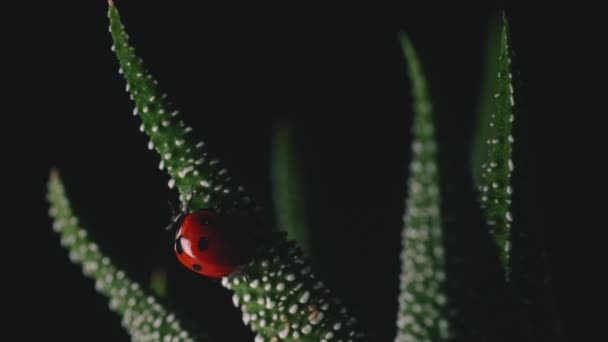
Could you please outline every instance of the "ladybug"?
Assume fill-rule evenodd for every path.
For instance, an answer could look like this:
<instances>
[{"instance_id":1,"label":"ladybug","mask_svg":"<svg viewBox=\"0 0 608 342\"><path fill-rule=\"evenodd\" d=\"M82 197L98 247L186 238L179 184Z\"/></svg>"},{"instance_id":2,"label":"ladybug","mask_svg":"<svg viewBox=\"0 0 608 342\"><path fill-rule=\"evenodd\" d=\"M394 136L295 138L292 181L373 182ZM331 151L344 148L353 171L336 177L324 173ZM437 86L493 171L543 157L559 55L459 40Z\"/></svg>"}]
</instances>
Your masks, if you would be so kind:
<instances>
[{"instance_id":1,"label":"ladybug","mask_svg":"<svg viewBox=\"0 0 608 342\"><path fill-rule=\"evenodd\" d=\"M251 260L253 252L253 241L247 238L248 234L246 229L237 229L243 225L236 218L223 216L211 209L200 209L189 213L183 208L181 213L176 216L168 228L177 229L174 242L174 250L179 261L188 268L197 273L214 278L219 278L239 272Z\"/></svg>"}]
</instances>

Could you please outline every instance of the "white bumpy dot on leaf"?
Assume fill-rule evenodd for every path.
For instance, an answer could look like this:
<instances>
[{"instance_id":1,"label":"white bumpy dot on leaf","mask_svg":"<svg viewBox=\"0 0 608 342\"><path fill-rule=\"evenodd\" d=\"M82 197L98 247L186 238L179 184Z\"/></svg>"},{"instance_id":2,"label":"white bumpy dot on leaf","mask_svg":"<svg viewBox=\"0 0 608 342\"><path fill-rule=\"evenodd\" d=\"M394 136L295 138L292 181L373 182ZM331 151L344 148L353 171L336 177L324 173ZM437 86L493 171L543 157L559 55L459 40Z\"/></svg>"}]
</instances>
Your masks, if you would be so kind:
<instances>
[{"instance_id":1,"label":"white bumpy dot on leaf","mask_svg":"<svg viewBox=\"0 0 608 342\"><path fill-rule=\"evenodd\" d=\"M297 304L293 304L288 310L289 313L293 314L297 311L298 307Z\"/></svg>"},{"instance_id":2,"label":"white bumpy dot on leaf","mask_svg":"<svg viewBox=\"0 0 608 342\"><path fill-rule=\"evenodd\" d=\"M315 325L319 324L324 317L324 316L323 312L317 312L319 313L315 317L310 320L311 324Z\"/></svg>"},{"instance_id":3,"label":"white bumpy dot on leaf","mask_svg":"<svg viewBox=\"0 0 608 342\"><path fill-rule=\"evenodd\" d=\"M190 166L187 167L181 170L178 174L180 178L184 178L188 173L194 170L194 167Z\"/></svg>"},{"instance_id":4,"label":"white bumpy dot on leaf","mask_svg":"<svg viewBox=\"0 0 608 342\"><path fill-rule=\"evenodd\" d=\"M287 337L289 333L289 329L290 329L288 324L280 331L279 332L279 337L284 339L285 338Z\"/></svg>"},{"instance_id":5,"label":"white bumpy dot on leaf","mask_svg":"<svg viewBox=\"0 0 608 342\"><path fill-rule=\"evenodd\" d=\"M305 303L309 300L310 296L310 292L309 291L305 291L299 299L300 303L304 304Z\"/></svg>"},{"instance_id":6,"label":"white bumpy dot on leaf","mask_svg":"<svg viewBox=\"0 0 608 342\"><path fill-rule=\"evenodd\" d=\"M308 325L304 326L301 330L303 334L308 334L312 331L312 327L311 325Z\"/></svg>"}]
</instances>

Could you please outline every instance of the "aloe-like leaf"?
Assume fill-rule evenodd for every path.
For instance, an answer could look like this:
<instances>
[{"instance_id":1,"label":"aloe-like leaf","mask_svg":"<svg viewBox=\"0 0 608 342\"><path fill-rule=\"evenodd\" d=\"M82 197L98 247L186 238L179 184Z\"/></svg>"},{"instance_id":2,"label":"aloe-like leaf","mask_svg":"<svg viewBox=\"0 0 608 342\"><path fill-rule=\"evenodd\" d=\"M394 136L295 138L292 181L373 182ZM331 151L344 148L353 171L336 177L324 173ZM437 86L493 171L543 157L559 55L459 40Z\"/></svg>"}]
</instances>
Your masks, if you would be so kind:
<instances>
[{"instance_id":1,"label":"aloe-like leaf","mask_svg":"<svg viewBox=\"0 0 608 342\"><path fill-rule=\"evenodd\" d=\"M500 49L497 78L496 79L495 106L489 118L490 135L486 142L488 146L488 155L485 163L481 166L483 170L480 188L481 192L481 200L488 224L500 251L501 260L505 269L505 273L508 279L509 273L509 264L511 245L511 228L513 217L511 210L511 197L513 191L511 181L511 177L514 167L512 159L512 144L514 140L512 133L512 126L514 119L514 108L515 104L514 97L513 79L511 67L512 53L510 43L508 23L503 15L503 24L501 32Z\"/></svg>"},{"instance_id":2,"label":"aloe-like leaf","mask_svg":"<svg viewBox=\"0 0 608 342\"><path fill-rule=\"evenodd\" d=\"M309 260L303 254L300 248L293 242L279 241L248 265L242 274L238 274L221 279L223 286L234 291L232 299L234 306L241 309L243 322L249 325L253 331L257 332L256 341L300 341L320 341L337 340L368 341L356 319L350 314L340 300L334 296L324 283L316 278Z\"/></svg>"},{"instance_id":3,"label":"aloe-like leaf","mask_svg":"<svg viewBox=\"0 0 608 342\"><path fill-rule=\"evenodd\" d=\"M305 207L304 198L304 189L302 185L302 174L296 156L296 150L293 127L290 123L284 122L278 122L275 127L273 145L272 174L274 193L275 210L279 227L288 233L288 237L298 242L299 245L307 255L311 255L309 235L309 229Z\"/></svg>"},{"instance_id":4,"label":"aloe-like leaf","mask_svg":"<svg viewBox=\"0 0 608 342\"><path fill-rule=\"evenodd\" d=\"M173 108L166 95L159 90L156 82L148 71L144 68L142 60L136 55L123 26L117 9L110 0L109 7L110 30L113 40L112 49L115 53L120 64L119 72L124 75L127 82L126 90L130 93L136 106L132 114L140 116L143 122L139 129L150 137L148 147L157 151L161 158L159 169L166 169L171 177L168 183L170 188L177 186L181 195L180 198L184 203L190 200L190 209L213 208L220 212L246 214L253 213L257 208L245 192L243 187L235 185L226 168L222 167L220 161L207 152L204 143L195 139L192 132L192 128L180 120L179 112Z\"/></svg>"},{"instance_id":5,"label":"aloe-like leaf","mask_svg":"<svg viewBox=\"0 0 608 342\"><path fill-rule=\"evenodd\" d=\"M365 338L356 320L322 282L317 280L311 266L299 247L277 234L275 238L262 243L255 258L239 273L223 278L222 283L225 287L234 291L233 303L243 311L243 321L258 333L255 341L281 339L286 341L299 340L321 341L325 339L361 340ZM204 143L195 143L190 128L177 119L177 113L173 111L165 96L159 93L151 75L143 68L141 59L136 56L129 42L116 7L110 2L109 16L111 33L114 40L113 49L117 55L121 66L120 72L124 74L127 81L127 89L136 103L135 114L139 114L144 122L140 128L150 136L150 148L155 148L162 157L161 168L166 168L172 177L169 183L170 187L178 186L182 202L187 202L191 191L195 191L189 210L210 206L222 212L242 215L258 211L242 188L233 186L226 170L220 167L218 159L211 159L203 149Z\"/></svg>"},{"instance_id":6,"label":"aloe-like leaf","mask_svg":"<svg viewBox=\"0 0 608 342\"><path fill-rule=\"evenodd\" d=\"M450 327L447 312L448 305L445 290L445 272L444 248L440 207L439 181L432 107L422 69L412 45L406 35L401 35L401 44L408 64L413 93L414 120L413 125L412 159L410 165L410 175L408 185L408 196L402 236L403 250L401 255L402 267L400 279L399 311L397 321L398 330L396 341L447 341L450 336Z\"/></svg>"},{"instance_id":7,"label":"aloe-like leaf","mask_svg":"<svg viewBox=\"0 0 608 342\"><path fill-rule=\"evenodd\" d=\"M498 71L498 58L496 58L500 53L500 42L502 30L502 17L499 15L493 15L488 22L486 33L485 50L482 71L481 83L479 89L477 111L477 118L471 154L471 168L473 175L473 179L476 187L480 186L482 182L482 178L483 168L479 167L486 161L488 154L488 145L486 142L489 138L491 133L490 126L491 115L493 111L495 99L494 98L496 79Z\"/></svg>"},{"instance_id":8,"label":"aloe-like leaf","mask_svg":"<svg viewBox=\"0 0 608 342\"><path fill-rule=\"evenodd\" d=\"M211 341L207 336L202 336L186 329L185 325L169 310L162 306L156 298L147 294L145 290L122 270L115 266L88 235L87 231L79 225L77 216L73 213L63 185L57 172L52 170L49 181L47 198L50 204L49 212L53 220L53 228L61 237L61 244L69 250L69 257L71 261L82 266L84 275L95 280L95 289L100 293L109 298L109 308L122 316L122 323L134 341L192 341L196 340L205 341Z\"/></svg>"}]
</instances>

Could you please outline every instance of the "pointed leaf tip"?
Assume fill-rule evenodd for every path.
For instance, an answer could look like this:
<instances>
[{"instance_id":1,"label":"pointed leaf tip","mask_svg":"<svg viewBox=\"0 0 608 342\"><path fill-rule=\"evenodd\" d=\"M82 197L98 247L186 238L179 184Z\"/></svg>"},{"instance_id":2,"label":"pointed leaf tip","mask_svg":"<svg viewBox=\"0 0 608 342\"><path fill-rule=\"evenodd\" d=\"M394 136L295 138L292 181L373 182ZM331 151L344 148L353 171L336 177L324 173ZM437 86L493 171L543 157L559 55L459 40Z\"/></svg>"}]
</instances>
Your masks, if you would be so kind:
<instances>
[{"instance_id":1,"label":"pointed leaf tip","mask_svg":"<svg viewBox=\"0 0 608 342\"><path fill-rule=\"evenodd\" d=\"M114 8L115 6L113 0L108 0L108 4L110 8Z\"/></svg>"},{"instance_id":2,"label":"pointed leaf tip","mask_svg":"<svg viewBox=\"0 0 608 342\"><path fill-rule=\"evenodd\" d=\"M401 32L398 34L400 43L402 49L406 55L406 59L410 53L411 48L412 50L412 45L408 35L405 32Z\"/></svg>"},{"instance_id":3,"label":"pointed leaf tip","mask_svg":"<svg viewBox=\"0 0 608 342\"><path fill-rule=\"evenodd\" d=\"M110 7L108 13L113 44L112 48L118 59L120 66L119 71L127 81L126 88L135 103L134 115L139 115L142 121L139 129L150 137L148 145L149 150L156 150L160 157L159 169L167 171L170 177L167 183L168 187L179 189L181 203L190 203L190 209L210 208L227 213L236 213L258 217L261 209L242 186L236 184L228 170L221 163L207 148L204 142L198 139L192 128L179 118L178 113L168 99L168 95L162 92L150 72L144 67L142 59L137 56L122 23L117 8Z\"/></svg>"},{"instance_id":4,"label":"pointed leaf tip","mask_svg":"<svg viewBox=\"0 0 608 342\"><path fill-rule=\"evenodd\" d=\"M511 177L514 169L514 165L512 160L514 139L512 135L516 111L515 99L517 94L515 90L512 76L513 68L511 60L513 53L510 43L509 30L506 16L503 12L499 46L497 75L494 79L492 102L489 112L484 115L489 116L485 160L481 165L480 183L479 187L482 207L484 211L488 225L500 251L500 257L505 269L505 276L509 280L513 217L511 211L511 201L513 190Z\"/></svg>"},{"instance_id":5,"label":"pointed leaf tip","mask_svg":"<svg viewBox=\"0 0 608 342\"><path fill-rule=\"evenodd\" d=\"M403 44L407 44L409 45L410 43L408 34L405 32L399 32L398 34L400 42Z\"/></svg>"},{"instance_id":6,"label":"pointed leaf tip","mask_svg":"<svg viewBox=\"0 0 608 342\"><path fill-rule=\"evenodd\" d=\"M50 170L49 178L51 181L55 181L55 180L59 179L59 172L57 168L53 167Z\"/></svg>"},{"instance_id":7,"label":"pointed leaf tip","mask_svg":"<svg viewBox=\"0 0 608 342\"><path fill-rule=\"evenodd\" d=\"M193 332L193 326L183 322L181 317L167 308L163 307L161 301L152 296L138 283L133 280L125 271L117 267L95 242L90 236L89 232L80 226L78 217L74 214L63 184L59 178L51 178L48 188L47 197L50 205L49 214L53 220L52 229L59 234L61 245L67 249L70 261L80 266L84 275L94 281L96 291L105 296L109 301L109 306L111 310L122 316L122 325L132 337L133 341L164 341L168 340L191 341L195 339L202 342L211 340L203 333ZM52 170L51 177L58 177Z\"/></svg>"},{"instance_id":8,"label":"pointed leaf tip","mask_svg":"<svg viewBox=\"0 0 608 342\"><path fill-rule=\"evenodd\" d=\"M405 34L399 35L409 74L412 93L413 115L413 125L412 158L410 164L410 171L402 237L401 267L399 305L397 320L397 336L395 341L417 341L421 340L448 341L452 333L451 321L448 315L450 309L445 277L447 271L444 256L443 224L441 218L441 204L436 143L434 132L434 115L423 69L418 59L416 50Z\"/></svg>"}]
</instances>

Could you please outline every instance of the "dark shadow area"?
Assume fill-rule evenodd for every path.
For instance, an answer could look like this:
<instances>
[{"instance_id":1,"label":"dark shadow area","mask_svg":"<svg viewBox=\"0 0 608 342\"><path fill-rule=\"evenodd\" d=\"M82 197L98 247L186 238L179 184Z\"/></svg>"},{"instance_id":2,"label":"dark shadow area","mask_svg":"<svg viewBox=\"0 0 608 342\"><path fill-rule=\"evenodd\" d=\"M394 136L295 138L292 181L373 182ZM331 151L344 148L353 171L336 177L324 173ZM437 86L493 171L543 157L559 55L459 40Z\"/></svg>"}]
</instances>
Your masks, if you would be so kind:
<instances>
[{"instance_id":1,"label":"dark shadow area","mask_svg":"<svg viewBox=\"0 0 608 342\"><path fill-rule=\"evenodd\" d=\"M451 177L470 177L466 148L472 137L488 16L499 8L491 3L474 9L439 4L387 6L371 4L333 9L322 7L264 7L259 3L227 8L215 3L115 0L136 50L195 131L265 208L272 218L270 166L272 127L278 117L293 120L306 176L315 239L313 247L324 262L317 266L328 285L345 299L382 342L394 339L398 288L400 233L404 208L412 115L409 82L398 41L398 32L407 32L420 53L437 106L441 134L447 136ZM173 255L172 238L163 230L171 217L167 201L178 199L167 187L168 175L158 169L159 158L146 148L148 139L138 131L139 119L130 115L133 108L110 47L105 0L8 4L6 15L16 20L3 22L5 85L2 133L10 159L2 163L8 185L5 234L7 268L3 278L10 288L9 325L26 341L43 332L49 340L128 341L128 337L104 298L94 292L94 282L84 279L78 266L71 264L50 224L45 199L45 183L51 166L59 168L76 212L104 251L146 285L154 267L166 268L174 304L220 341L249 341L253 336L230 301L231 294L216 282L186 270ZM518 128L523 176L514 191L530 194L520 211L542 241L554 285L550 295L559 313L559 328L567 339L581 340L599 325L596 284L604 249L599 248L603 200L593 200L589 194L604 195L597 186L605 153L599 151L605 140L594 120L604 115L605 74L601 75L604 15L591 8L532 10L520 4L510 8L511 28L521 73L524 127ZM472 189L458 189L465 196L459 204L464 207L474 202ZM475 222L476 209L468 207L461 222ZM478 285L495 275L475 274Z\"/></svg>"}]
</instances>

